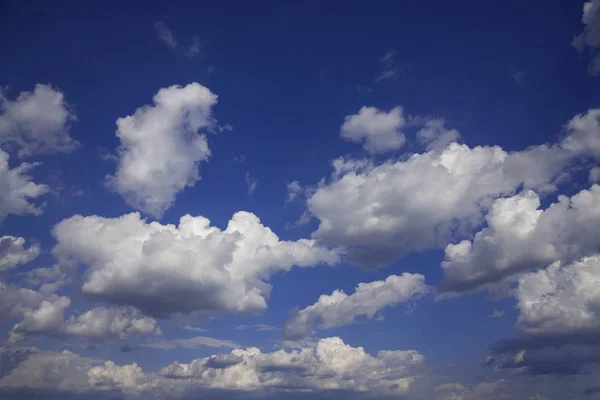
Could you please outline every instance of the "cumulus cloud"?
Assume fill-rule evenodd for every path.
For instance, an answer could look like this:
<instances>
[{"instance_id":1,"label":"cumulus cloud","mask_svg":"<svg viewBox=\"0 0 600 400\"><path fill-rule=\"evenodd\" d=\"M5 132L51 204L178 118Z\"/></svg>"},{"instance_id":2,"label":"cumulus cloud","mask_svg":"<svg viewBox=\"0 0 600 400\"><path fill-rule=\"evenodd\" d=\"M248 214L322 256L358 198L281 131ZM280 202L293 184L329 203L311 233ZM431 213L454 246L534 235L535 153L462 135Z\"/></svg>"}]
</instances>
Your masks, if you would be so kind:
<instances>
[{"instance_id":1,"label":"cumulus cloud","mask_svg":"<svg viewBox=\"0 0 600 400\"><path fill-rule=\"evenodd\" d=\"M118 218L86 217L78 215L62 221L54 227L53 233L58 242L53 254L63 263L82 263L88 267L82 287L83 292L101 297L114 303L135 306L147 314L162 316L179 312L183 313L215 311L252 312L264 310L271 288L267 281L272 272L290 270L294 266L311 266L322 263L333 264L339 260L337 251L319 247L312 240L282 241L252 213L236 212L224 231L212 226L207 218L187 215L180 219L179 225L162 225L156 222L148 223L137 213L127 214Z\"/></svg>"},{"instance_id":2,"label":"cumulus cloud","mask_svg":"<svg viewBox=\"0 0 600 400\"><path fill-rule=\"evenodd\" d=\"M287 193L286 204L292 202L303 192L303 188L302 187L298 181L292 181L287 184Z\"/></svg>"},{"instance_id":3,"label":"cumulus cloud","mask_svg":"<svg viewBox=\"0 0 600 400\"><path fill-rule=\"evenodd\" d=\"M109 308L98 306L78 316L72 316L65 320L64 314L70 306L71 300L67 297L62 296L51 300L43 300L36 309L24 310L23 315L23 320L14 326L9 337L9 343L17 343L32 335L45 335L58 338L73 338L93 340L123 339L131 335L141 335L160 334L160 330L157 326L155 320L144 316L137 310L131 307Z\"/></svg>"},{"instance_id":4,"label":"cumulus cloud","mask_svg":"<svg viewBox=\"0 0 600 400\"><path fill-rule=\"evenodd\" d=\"M556 144L534 146L521 151L508 152L497 146L470 147L453 142L441 150L412 155L406 160L384 162L376 166L371 160L343 160L334 162L334 172L330 180L318 186L307 199L308 211L321 222L312 237L321 243L348 247L349 261L358 265L374 267L387 264L410 252L439 247L468 236L473 229L483 223L483 216L495 198L514 195L521 187L544 193L555 190L555 185L574 162L600 155L598 143L600 132L598 121L600 108L574 117L566 126L565 138Z\"/></svg>"},{"instance_id":5,"label":"cumulus cloud","mask_svg":"<svg viewBox=\"0 0 600 400\"><path fill-rule=\"evenodd\" d=\"M494 202L486 218L488 226L477 233L472 241L466 240L456 244L448 245L445 250L445 260L442 264L444 271L444 281L441 286L441 290L459 291L472 289L486 283L497 281L511 274L530 269L543 267L557 260L569 262L600 250L597 239L600 235L600 186L594 185L588 190L583 190L570 198L562 195L558 197L558 202L551 205L546 210L540 210L540 198L536 193L530 190L508 198L499 199Z\"/></svg>"},{"instance_id":6,"label":"cumulus cloud","mask_svg":"<svg viewBox=\"0 0 600 400\"><path fill-rule=\"evenodd\" d=\"M32 92L21 92L15 101L10 101L0 90L0 144L6 149L17 149L19 158L42 154L71 152L79 144L68 134L70 122L76 119L65 99L64 93L48 85L37 84Z\"/></svg>"},{"instance_id":7,"label":"cumulus cloud","mask_svg":"<svg viewBox=\"0 0 600 400\"><path fill-rule=\"evenodd\" d=\"M118 163L115 175L107 177L107 183L110 188L122 196L129 205L155 217L160 217L173 203L177 194L186 187L193 187L200 178L199 171L200 162L208 160L210 153L206 137L200 130L211 131L215 125L211 109L217 102L217 96L204 86L194 82L183 87L176 85L160 89L153 99L154 105L148 105L138 108L134 114L117 120L117 136L121 142L118 152Z\"/></svg>"},{"instance_id":8,"label":"cumulus cloud","mask_svg":"<svg viewBox=\"0 0 600 400\"><path fill-rule=\"evenodd\" d=\"M111 361L101 363L97 360L81 357L67 351L60 353L36 352L20 363L7 375L0 380L0 388L31 388L58 389L81 392L88 391L119 391L126 394L150 396L174 396L201 390L214 389L225 389L259 393L269 390L277 393L295 391L318 393L328 391L369 392L373 394L398 395L406 394L424 357L414 350L400 351L379 351L376 356L368 354L360 347L351 347L338 338L320 339L316 346L289 351L280 350L272 353L262 353L258 348L234 349L228 354L220 354L194 360L189 363L174 362L157 373L146 373L136 364L120 366Z\"/></svg>"},{"instance_id":9,"label":"cumulus cloud","mask_svg":"<svg viewBox=\"0 0 600 400\"><path fill-rule=\"evenodd\" d=\"M345 116L345 120L341 127L341 137L348 141L362 143L365 150L370 153L383 153L387 151L399 149L405 144L406 139L404 134L401 130L406 124L402 107L396 107L388 112L372 107L364 107L361 108L357 114Z\"/></svg>"},{"instance_id":10,"label":"cumulus cloud","mask_svg":"<svg viewBox=\"0 0 600 400\"><path fill-rule=\"evenodd\" d=\"M600 1L596 0L592 0L584 3L583 8L582 23L584 24L584 28L583 32L576 36L573 40L572 45L581 53L588 49L592 56L592 60L589 65L588 72L592 75L597 75L600 71L600 54L597 49L600 45Z\"/></svg>"},{"instance_id":11,"label":"cumulus cloud","mask_svg":"<svg viewBox=\"0 0 600 400\"><path fill-rule=\"evenodd\" d=\"M42 208L31 202L49 191L49 187L46 185L34 183L27 172L38 164L23 163L16 167L11 169L9 166L9 155L0 149L0 224L9 214L22 215L29 214L38 215L42 212Z\"/></svg>"},{"instance_id":12,"label":"cumulus cloud","mask_svg":"<svg viewBox=\"0 0 600 400\"><path fill-rule=\"evenodd\" d=\"M31 311L37 309L44 300L53 300L55 297L51 295L47 295L34 290L18 287L14 285L8 284L0 281L0 321L5 321L13 318L22 316L27 311Z\"/></svg>"},{"instance_id":13,"label":"cumulus cloud","mask_svg":"<svg viewBox=\"0 0 600 400\"><path fill-rule=\"evenodd\" d=\"M429 290L425 284L423 275L405 273L400 276L392 275L384 280L358 284L354 293L349 296L340 290L336 290L330 295L321 295L316 303L294 313L285 325L284 332L285 337L289 339L299 339L313 334L316 329L325 329L342 326L353 323L358 316L365 316L372 319L377 312L387 307L394 306L399 303L414 299L425 294Z\"/></svg>"},{"instance_id":14,"label":"cumulus cloud","mask_svg":"<svg viewBox=\"0 0 600 400\"><path fill-rule=\"evenodd\" d=\"M0 272L6 271L19 265L28 263L37 257L40 251L40 246L37 244L33 244L29 246L26 246L26 242L24 238L11 236L2 236L0 239Z\"/></svg>"}]
</instances>

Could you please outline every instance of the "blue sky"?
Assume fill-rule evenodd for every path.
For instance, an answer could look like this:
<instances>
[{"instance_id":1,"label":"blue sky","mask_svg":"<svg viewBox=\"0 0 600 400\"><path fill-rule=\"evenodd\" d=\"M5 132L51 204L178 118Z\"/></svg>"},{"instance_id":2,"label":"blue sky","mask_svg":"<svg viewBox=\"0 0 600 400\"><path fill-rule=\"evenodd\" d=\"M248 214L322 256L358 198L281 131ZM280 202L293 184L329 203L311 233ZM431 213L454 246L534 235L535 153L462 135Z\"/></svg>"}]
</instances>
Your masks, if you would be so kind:
<instances>
[{"instance_id":1,"label":"blue sky","mask_svg":"<svg viewBox=\"0 0 600 400\"><path fill-rule=\"evenodd\" d=\"M5 56L0 71L0 391L8 395L115 396L127 397L212 396L293 398L305 396L428 399L600 399L598 358L600 258L600 114L599 95L600 1L416 2L193 2L59 3L6 1L0 7L0 45Z\"/></svg>"}]
</instances>

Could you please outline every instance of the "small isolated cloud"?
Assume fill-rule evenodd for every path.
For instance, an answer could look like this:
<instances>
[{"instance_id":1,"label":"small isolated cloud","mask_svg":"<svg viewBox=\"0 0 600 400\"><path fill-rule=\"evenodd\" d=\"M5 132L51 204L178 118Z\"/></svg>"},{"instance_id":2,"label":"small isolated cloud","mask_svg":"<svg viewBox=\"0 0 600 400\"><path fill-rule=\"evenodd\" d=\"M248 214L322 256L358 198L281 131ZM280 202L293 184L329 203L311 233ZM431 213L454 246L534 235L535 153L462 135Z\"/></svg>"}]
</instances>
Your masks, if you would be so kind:
<instances>
[{"instance_id":1,"label":"small isolated cloud","mask_svg":"<svg viewBox=\"0 0 600 400\"><path fill-rule=\"evenodd\" d=\"M341 127L341 137L348 141L362 143L365 150L372 154L385 152L401 148L405 143L406 139L404 134L401 130L406 124L402 107L396 107L388 112L372 107L363 106L357 114L346 116L344 122Z\"/></svg>"},{"instance_id":2,"label":"small isolated cloud","mask_svg":"<svg viewBox=\"0 0 600 400\"><path fill-rule=\"evenodd\" d=\"M201 328L188 325L185 325L183 328L183 329L192 331L201 332L208 332L208 329Z\"/></svg>"},{"instance_id":3,"label":"small isolated cloud","mask_svg":"<svg viewBox=\"0 0 600 400\"><path fill-rule=\"evenodd\" d=\"M231 341L202 336L197 336L186 339L181 339L163 340L147 343L140 345L143 347L153 348L167 350L175 348L180 348L191 349L201 347L221 347L236 348L241 346Z\"/></svg>"},{"instance_id":4,"label":"small isolated cloud","mask_svg":"<svg viewBox=\"0 0 600 400\"><path fill-rule=\"evenodd\" d=\"M510 74L513 80L519 84L521 84L524 82L525 76L526 75L524 70L511 69Z\"/></svg>"},{"instance_id":5,"label":"small isolated cloud","mask_svg":"<svg viewBox=\"0 0 600 400\"><path fill-rule=\"evenodd\" d=\"M393 79L397 78L401 72L401 68L397 65L396 58L397 54L395 50L390 50L380 58L381 69L375 78L375 82L378 83L384 80Z\"/></svg>"},{"instance_id":6,"label":"small isolated cloud","mask_svg":"<svg viewBox=\"0 0 600 400\"><path fill-rule=\"evenodd\" d=\"M400 276L392 275L382 281L376 281L368 283L359 283L354 294L348 295L340 290L336 290L330 295L321 295L316 303L294 313L286 323L284 329L284 336L288 339L299 339L313 334L316 329L325 329L338 327L353 323L358 316L365 316L372 319L377 312L387 307L394 306L399 303L418 298L428 292L428 287L424 284L424 275L404 273Z\"/></svg>"},{"instance_id":7,"label":"small isolated cloud","mask_svg":"<svg viewBox=\"0 0 600 400\"><path fill-rule=\"evenodd\" d=\"M146 105L136 109L135 114L117 119L117 136L121 142L118 152L118 162L115 174L107 177L107 186L122 196L129 205L146 213L158 218L172 205L178 193L188 187L193 187L200 178L199 164L208 160L211 154L205 134L200 134L201 130L210 132L215 125L212 109L217 104L217 96L207 88L195 82L182 87L176 85L160 89L153 99L154 105Z\"/></svg>"},{"instance_id":8,"label":"small isolated cloud","mask_svg":"<svg viewBox=\"0 0 600 400\"><path fill-rule=\"evenodd\" d=\"M504 311L496 310L491 314L488 316L491 318L500 318L504 316L505 314L505 312Z\"/></svg>"},{"instance_id":9,"label":"small isolated cloud","mask_svg":"<svg viewBox=\"0 0 600 400\"><path fill-rule=\"evenodd\" d=\"M286 204L292 202L303 192L303 188L302 187L298 181L292 181L287 184L287 191Z\"/></svg>"},{"instance_id":10,"label":"small isolated cloud","mask_svg":"<svg viewBox=\"0 0 600 400\"><path fill-rule=\"evenodd\" d=\"M247 172L245 176L245 179L247 187L247 193L249 196L253 194L257 188L258 182L256 178L251 177L249 173Z\"/></svg>"},{"instance_id":11,"label":"small isolated cloud","mask_svg":"<svg viewBox=\"0 0 600 400\"><path fill-rule=\"evenodd\" d=\"M0 144L7 150L15 149L20 158L43 154L60 153L66 153L75 149L80 144L69 136L70 123L77 118L66 101L64 93L49 85L37 84L32 92L23 92L13 101L9 100L0 89Z\"/></svg>"},{"instance_id":12,"label":"small isolated cloud","mask_svg":"<svg viewBox=\"0 0 600 400\"><path fill-rule=\"evenodd\" d=\"M0 272L3 272L29 262L36 258L40 252L40 244L32 244L26 247L26 242L24 238L11 236L2 236L0 239Z\"/></svg>"},{"instance_id":13,"label":"small isolated cloud","mask_svg":"<svg viewBox=\"0 0 600 400\"><path fill-rule=\"evenodd\" d=\"M190 58L194 58L196 56L201 53L202 45L198 37L194 35L192 42L188 47L185 52L185 55Z\"/></svg>"},{"instance_id":14,"label":"small isolated cloud","mask_svg":"<svg viewBox=\"0 0 600 400\"><path fill-rule=\"evenodd\" d=\"M427 150L440 151L447 147L450 143L457 142L461 139L460 133L454 129L447 129L445 125L446 121L440 118L436 119L430 118L419 118L417 122L423 126L416 134L418 141L425 146ZM413 124L418 123L414 121L411 123Z\"/></svg>"},{"instance_id":15,"label":"small isolated cloud","mask_svg":"<svg viewBox=\"0 0 600 400\"><path fill-rule=\"evenodd\" d=\"M272 331L280 329L273 326L265 324L256 324L254 325L239 325L235 327L235 329L240 330L246 330L265 331Z\"/></svg>"},{"instance_id":16,"label":"small isolated cloud","mask_svg":"<svg viewBox=\"0 0 600 400\"><path fill-rule=\"evenodd\" d=\"M35 204L32 201L49 192L50 190L49 186L42 184L37 184L32 181L32 177L27 174L30 170L40 164L22 163L14 168L9 168L9 154L0 149L0 225L9 214L20 215L24 215L28 214L35 215L39 215L42 211L42 207Z\"/></svg>"},{"instance_id":17,"label":"small isolated cloud","mask_svg":"<svg viewBox=\"0 0 600 400\"><path fill-rule=\"evenodd\" d=\"M160 40L172 50L175 50L178 46L178 42L175 38L172 32L168 27L163 21L157 21L154 26L155 31Z\"/></svg>"}]
</instances>

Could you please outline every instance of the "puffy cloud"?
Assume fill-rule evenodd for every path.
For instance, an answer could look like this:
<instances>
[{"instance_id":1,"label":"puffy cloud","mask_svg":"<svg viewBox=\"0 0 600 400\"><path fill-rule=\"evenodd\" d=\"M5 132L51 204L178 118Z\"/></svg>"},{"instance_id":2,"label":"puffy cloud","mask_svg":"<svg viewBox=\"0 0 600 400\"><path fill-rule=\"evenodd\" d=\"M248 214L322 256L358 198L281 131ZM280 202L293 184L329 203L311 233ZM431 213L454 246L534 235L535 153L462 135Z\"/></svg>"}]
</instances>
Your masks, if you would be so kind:
<instances>
[{"instance_id":1,"label":"puffy cloud","mask_svg":"<svg viewBox=\"0 0 600 400\"><path fill-rule=\"evenodd\" d=\"M2 272L14 268L19 265L28 263L37 257L40 251L40 247L37 243L26 247L24 238L11 236L2 236L0 239L0 272Z\"/></svg>"},{"instance_id":2,"label":"puffy cloud","mask_svg":"<svg viewBox=\"0 0 600 400\"><path fill-rule=\"evenodd\" d=\"M183 348L190 349L200 347L224 347L235 348L240 346L232 341L201 336L197 336L186 339L177 339L156 341L144 344L141 346L150 348L163 349Z\"/></svg>"},{"instance_id":3,"label":"puffy cloud","mask_svg":"<svg viewBox=\"0 0 600 400\"><path fill-rule=\"evenodd\" d=\"M30 289L20 288L0 281L0 321L22 316L26 311L30 311L38 308L42 301L55 298L51 295L47 295Z\"/></svg>"},{"instance_id":4,"label":"puffy cloud","mask_svg":"<svg viewBox=\"0 0 600 400\"><path fill-rule=\"evenodd\" d=\"M8 100L0 90L0 145L10 149L14 148L18 150L19 157L24 157L41 154L67 152L71 151L79 144L68 135L70 122L76 119L75 115L70 111L62 92L48 85L37 84L33 92L22 92L15 101Z\"/></svg>"},{"instance_id":5,"label":"puffy cloud","mask_svg":"<svg viewBox=\"0 0 600 400\"><path fill-rule=\"evenodd\" d=\"M285 325L284 332L285 337L289 339L298 339L313 334L315 329L324 329L342 326L353 323L357 317L362 315L373 318L377 312L387 307L424 295L429 290L425 284L423 275L405 273L400 276L392 275L382 281L376 281L368 283L359 283L354 293L349 296L340 290L336 290L330 295L321 295L316 303L294 313Z\"/></svg>"},{"instance_id":6,"label":"puffy cloud","mask_svg":"<svg viewBox=\"0 0 600 400\"><path fill-rule=\"evenodd\" d=\"M588 67L588 72L592 75L597 75L600 71L600 54L597 49L600 45L600 1L596 0L592 0L584 3L583 8L582 22L585 26L583 32L576 36L571 44L581 53L588 48L593 58Z\"/></svg>"},{"instance_id":7,"label":"puffy cloud","mask_svg":"<svg viewBox=\"0 0 600 400\"><path fill-rule=\"evenodd\" d=\"M344 122L341 127L341 136L346 140L354 142L364 142L363 148L370 153L380 153L401 148L404 144L406 140L404 134L401 130L406 124L401 107L397 107L387 112L378 109L374 107L362 107L357 114L346 116Z\"/></svg>"},{"instance_id":8,"label":"puffy cloud","mask_svg":"<svg viewBox=\"0 0 600 400\"><path fill-rule=\"evenodd\" d=\"M566 137L557 144L535 146L522 151L507 152L499 147L473 147L452 143L442 150L413 155L405 160L384 162L375 166L371 160L339 160L334 163L334 172L330 181L319 185L307 199L309 212L321 221L313 236L319 243L348 247L349 261L359 265L375 267L389 263L409 252L444 246L458 238L464 238L477 226L483 222L483 216L495 198L513 195L522 187L545 193L554 189L558 179L563 179L565 172L574 161L599 156L597 141L600 131L598 124L599 108L577 116L566 125Z\"/></svg>"},{"instance_id":9,"label":"puffy cloud","mask_svg":"<svg viewBox=\"0 0 600 400\"><path fill-rule=\"evenodd\" d=\"M157 374L144 372L137 364L119 366L111 361L100 363L96 360L80 357L67 351L61 353L39 352L30 355L0 381L0 388L29 388L60 389L79 392L88 391L118 391L128 394L150 396L174 396L201 390L224 389L259 393L269 390L277 392L302 391L316 393L332 390L394 395L406 394L424 358L414 350L402 351L381 351L375 356L368 354L360 347L354 348L335 337L320 340L315 346L291 351L278 350L272 353L262 353L258 348L235 349L229 354L220 354L194 360L188 364L175 362L164 368Z\"/></svg>"},{"instance_id":10,"label":"puffy cloud","mask_svg":"<svg viewBox=\"0 0 600 400\"><path fill-rule=\"evenodd\" d=\"M16 343L31 335L42 334L59 338L77 338L95 340L122 339L132 335L141 335L160 334L160 330L157 326L154 319L142 316L139 311L131 307L109 308L98 306L80 315L65 319L64 314L67 310L71 302L69 298L63 296L50 300L45 300L41 302L38 308L23 311L23 320L14 327L9 338L9 343Z\"/></svg>"},{"instance_id":11,"label":"puffy cloud","mask_svg":"<svg viewBox=\"0 0 600 400\"><path fill-rule=\"evenodd\" d=\"M194 82L183 87L177 85L160 89L153 99L154 105L148 105L138 108L134 114L117 120L117 135L121 142L118 152L118 163L115 175L106 177L108 186L123 197L132 207L159 218L173 203L176 195L186 187L193 187L200 178L199 171L199 163L208 160L210 153L205 135L199 134L199 130L212 130L215 123L212 116L212 108L217 102L217 96L204 86Z\"/></svg>"},{"instance_id":12,"label":"puffy cloud","mask_svg":"<svg viewBox=\"0 0 600 400\"><path fill-rule=\"evenodd\" d=\"M519 314L517 323L519 328L527 332L535 334L567 334L595 332L600 334L600 255L596 254L567 265L563 266L558 262L543 270L527 274L520 279L517 294Z\"/></svg>"},{"instance_id":13,"label":"puffy cloud","mask_svg":"<svg viewBox=\"0 0 600 400\"><path fill-rule=\"evenodd\" d=\"M588 190L583 190L570 198L560 195L557 202L551 205L545 210L540 210L540 200L538 195L530 190L512 197L499 199L494 202L486 218L488 226L477 233L472 241L467 240L447 246L445 252L446 261L442 262L445 278L440 288L444 290L456 291L469 290L486 283L497 281L511 274L529 269L543 267L557 260L570 261L599 251L599 244L597 239L600 235L600 186L594 185Z\"/></svg>"},{"instance_id":14,"label":"puffy cloud","mask_svg":"<svg viewBox=\"0 0 600 400\"><path fill-rule=\"evenodd\" d=\"M86 217L78 215L62 221L54 227L53 233L58 242L53 254L63 263L76 262L86 264L89 268L84 278L83 292L99 296L115 303L135 306L149 315L164 316L176 312L215 311L252 312L265 310L271 287L266 281L272 273L298 266L310 266L321 263L334 264L339 260L337 251L319 247L312 240L282 241L252 213L236 212L224 231L212 226L207 218L187 215L180 219L179 225L162 225L156 222L148 223L137 213L127 214L118 218Z\"/></svg>"},{"instance_id":15,"label":"puffy cloud","mask_svg":"<svg viewBox=\"0 0 600 400\"><path fill-rule=\"evenodd\" d=\"M9 155L0 149L0 224L8 214L22 215L29 214L37 215L41 213L42 209L29 201L39 197L49 191L48 186L34 183L27 172L38 164L23 163L16 167L11 169L9 166Z\"/></svg>"}]
</instances>

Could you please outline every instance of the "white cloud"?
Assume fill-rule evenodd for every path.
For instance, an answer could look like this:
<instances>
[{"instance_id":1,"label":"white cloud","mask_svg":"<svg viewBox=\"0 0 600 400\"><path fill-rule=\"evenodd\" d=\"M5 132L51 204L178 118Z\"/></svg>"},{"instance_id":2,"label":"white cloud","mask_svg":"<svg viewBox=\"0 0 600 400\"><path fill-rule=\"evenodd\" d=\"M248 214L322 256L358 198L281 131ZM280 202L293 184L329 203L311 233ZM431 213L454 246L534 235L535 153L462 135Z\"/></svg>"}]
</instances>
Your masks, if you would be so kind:
<instances>
[{"instance_id":1,"label":"white cloud","mask_svg":"<svg viewBox=\"0 0 600 400\"><path fill-rule=\"evenodd\" d=\"M185 325L183 328L183 329L193 331L202 332L206 332L209 330L207 329L201 328L188 325Z\"/></svg>"},{"instance_id":2,"label":"white cloud","mask_svg":"<svg viewBox=\"0 0 600 400\"><path fill-rule=\"evenodd\" d=\"M445 119L427 119L423 121L424 125L417 133L417 138L422 144L426 145L427 150L441 151L451 143L453 142L457 142L461 137L460 133L454 129L447 129L445 126Z\"/></svg>"},{"instance_id":3,"label":"white cloud","mask_svg":"<svg viewBox=\"0 0 600 400\"><path fill-rule=\"evenodd\" d=\"M362 107L357 114L346 116L344 122L341 127L341 137L348 141L361 143L364 142L363 146L366 151L370 153L380 153L401 148L405 143L406 139L404 134L401 130L406 124L401 107L397 107L387 112L378 109L374 107Z\"/></svg>"},{"instance_id":4,"label":"white cloud","mask_svg":"<svg viewBox=\"0 0 600 400\"><path fill-rule=\"evenodd\" d=\"M245 180L248 188L247 191L248 195L252 195L255 191L257 187L258 183L257 179L250 176L251 175L247 172L245 176Z\"/></svg>"},{"instance_id":5,"label":"white cloud","mask_svg":"<svg viewBox=\"0 0 600 400\"><path fill-rule=\"evenodd\" d=\"M581 53L588 49L592 55L592 60L589 65L588 72L592 75L597 75L600 71L600 54L597 49L600 45L600 1L596 0L592 0L584 3L583 8L582 22L585 26L583 32L581 33L573 39L572 45Z\"/></svg>"},{"instance_id":6,"label":"white cloud","mask_svg":"<svg viewBox=\"0 0 600 400\"><path fill-rule=\"evenodd\" d=\"M349 296L340 290L336 290L330 295L321 295L316 303L294 313L287 322L284 329L284 336L289 339L299 339L313 334L316 329L325 329L342 326L353 323L358 316L365 316L372 319L377 312L383 309L424 295L429 290L425 284L423 275L405 273L400 276L391 275L383 281L376 281L368 283L359 283L354 293Z\"/></svg>"},{"instance_id":7,"label":"white cloud","mask_svg":"<svg viewBox=\"0 0 600 400\"><path fill-rule=\"evenodd\" d=\"M141 335L160 334L160 330L157 326L155 320L144 316L137 310L131 307L109 308L98 306L78 316L72 316L66 319L64 315L70 305L71 301L68 297L61 296L53 299L42 301L36 309L24 310L23 315L23 320L15 325L9 336L9 343L17 343L32 335L46 335L59 338L74 338L95 340L118 339L123 339L131 335Z\"/></svg>"},{"instance_id":8,"label":"white cloud","mask_svg":"<svg viewBox=\"0 0 600 400\"><path fill-rule=\"evenodd\" d=\"M384 80L397 78L397 77L401 71L400 67L396 64L396 51L390 50L383 55L380 59L381 69L375 78L375 83L378 83Z\"/></svg>"},{"instance_id":9,"label":"white cloud","mask_svg":"<svg viewBox=\"0 0 600 400\"><path fill-rule=\"evenodd\" d=\"M543 267L557 260L572 261L586 255L593 254L599 250L597 238L600 237L600 186L594 185L588 190L583 190L570 198L560 195L558 201L544 210L540 209L540 197L530 189L512 197L499 199L494 202L486 218L488 226L477 233L472 241L465 240L457 244L447 245L445 252L445 260L442 264L444 271L444 281L441 288L445 290L456 291L468 290L490 282L498 281L511 274L530 269Z\"/></svg>"},{"instance_id":10,"label":"white cloud","mask_svg":"<svg viewBox=\"0 0 600 400\"><path fill-rule=\"evenodd\" d=\"M15 317L20 317L27 311L35 310L45 300L50 300L56 297L51 295L50 296L33 290L17 287L0 281L0 321L8 320Z\"/></svg>"},{"instance_id":11,"label":"white cloud","mask_svg":"<svg viewBox=\"0 0 600 400\"><path fill-rule=\"evenodd\" d=\"M189 349L201 347L222 347L235 348L240 346L232 341L218 339L210 337L198 336L192 338L182 339L163 340L142 344L142 347L161 349L165 349L182 348Z\"/></svg>"},{"instance_id":12,"label":"white cloud","mask_svg":"<svg viewBox=\"0 0 600 400\"><path fill-rule=\"evenodd\" d=\"M11 169L9 166L9 155L0 149L0 224L9 214L22 215L28 214L39 215L42 211L41 207L37 206L29 201L41 196L49 191L49 186L34 183L27 172L38 164L23 163L16 167Z\"/></svg>"},{"instance_id":13,"label":"white cloud","mask_svg":"<svg viewBox=\"0 0 600 400\"><path fill-rule=\"evenodd\" d=\"M302 187L298 181L292 181L287 184L287 194L286 203L289 203L293 201L303 192L303 188Z\"/></svg>"},{"instance_id":14,"label":"white cloud","mask_svg":"<svg viewBox=\"0 0 600 400\"><path fill-rule=\"evenodd\" d=\"M276 393L288 393L292 391L311 392L315 393L342 390L380 395L405 395L416 378L415 373L424 360L423 356L414 350L400 351L379 351L375 357L367 353L360 347L354 348L344 343L341 339L333 337L320 340L315 346L289 351L280 350L272 353L262 353L258 348L234 349L228 354L220 354L194 360L188 364L175 362L164 368L158 373L146 373L136 364L120 366L111 361L101 363L97 360L81 357L67 351L61 353L35 352L19 364L0 380L0 388L65 390L74 392L117 391L131 395L169 397L191 393L199 393L203 389L222 389Z\"/></svg>"},{"instance_id":15,"label":"white cloud","mask_svg":"<svg viewBox=\"0 0 600 400\"><path fill-rule=\"evenodd\" d=\"M194 36L192 42L186 50L185 55L190 58L194 58L196 56L201 53L202 48L202 44L197 36Z\"/></svg>"},{"instance_id":16,"label":"white cloud","mask_svg":"<svg viewBox=\"0 0 600 400\"><path fill-rule=\"evenodd\" d=\"M272 331L280 329L278 328L270 325L264 324L257 324L253 325L239 325L235 327L235 329L240 330L246 330L265 331Z\"/></svg>"},{"instance_id":17,"label":"white cloud","mask_svg":"<svg viewBox=\"0 0 600 400\"><path fill-rule=\"evenodd\" d=\"M121 142L118 154L119 159L115 175L107 177L108 186L123 197L132 207L159 218L173 203L177 194L186 187L193 187L200 178L199 171L199 163L208 160L210 153L205 135L199 134L199 130L211 130L214 126L215 122L212 116L212 108L217 102L217 97L205 87L197 83L192 83L185 86L172 86L160 89L153 99L154 106L148 105L138 108L134 114L117 120L117 135Z\"/></svg>"},{"instance_id":18,"label":"white cloud","mask_svg":"<svg viewBox=\"0 0 600 400\"><path fill-rule=\"evenodd\" d=\"M112 218L74 216L54 226L53 233L58 242L53 254L63 263L77 262L85 264L88 268L82 287L83 292L100 296L114 303L134 306L149 314L162 316L176 312L213 311L252 312L264 310L272 287L266 282L272 273L298 266L311 266L322 263L333 264L338 261L338 253L315 245L313 240L282 241L252 213L236 212L224 231L212 226L207 218L187 215L181 218L178 226L148 223L135 213Z\"/></svg>"},{"instance_id":19,"label":"white cloud","mask_svg":"<svg viewBox=\"0 0 600 400\"><path fill-rule=\"evenodd\" d=\"M71 112L62 92L48 85L37 84L33 92L21 92L14 102L6 98L0 90L0 144L6 149L18 149L18 157L25 157L42 154L71 152L79 144L68 135L69 123L76 119L75 115Z\"/></svg>"},{"instance_id":20,"label":"white cloud","mask_svg":"<svg viewBox=\"0 0 600 400\"><path fill-rule=\"evenodd\" d=\"M154 28L157 35L160 39L162 41L172 50L175 50L178 46L178 42L174 36L172 32L168 27L163 21L156 21Z\"/></svg>"},{"instance_id":21,"label":"white cloud","mask_svg":"<svg viewBox=\"0 0 600 400\"><path fill-rule=\"evenodd\" d=\"M330 181L319 185L309 196L307 202L310 213L321 221L313 237L321 243L349 247L349 261L364 266L379 266L393 261L409 252L420 251L441 246L465 237L483 222L483 215L495 198L513 195L519 188L534 189L544 193L554 190L556 181L563 178L571 163L593 156L600 156L598 115L599 109L574 117L566 127L566 137L557 144L534 146L522 151L507 152L499 147L471 147L452 143L442 150L413 155L405 160L384 162L376 166L371 160L345 160L334 162L334 172Z\"/></svg>"},{"instance_id":22,"label":"white cloud","mask_svg":"<svg viewBox=\"0 0 600 400\"><path fill-rule=\"evenodd\" d=\"M505 313L505 312L500 310L496 310L491 314L488 316L491 318L500 318L504 317Z\"/></svg>"},{"instance_id":23,"label":"white cloud","mask_svg":"<svg viewBox=\"0 0 600 400\"><path fill-rule=\"evenodd\" d=\"M27 247L25 239L21 237L7 236L2 236L0 239L0 272L6 271L19 265L28 263L37 257L40 252L40 246L37 244L33 244Z\"/></svg>"},{"instance_id":24,"label":"white cloud","mask_svg":"<svg viewBox=\"0 0 600 400\"><path fill-rule=\"evenodd\" d=\"M557 334L600 333L600 255L596 254L567 265L562 265L558 261L546 269L525 275L519 281L517 292L518 308L520 312L517 321L517 326L524 331L535 334Z\"/></svg>"}]
</instances>

